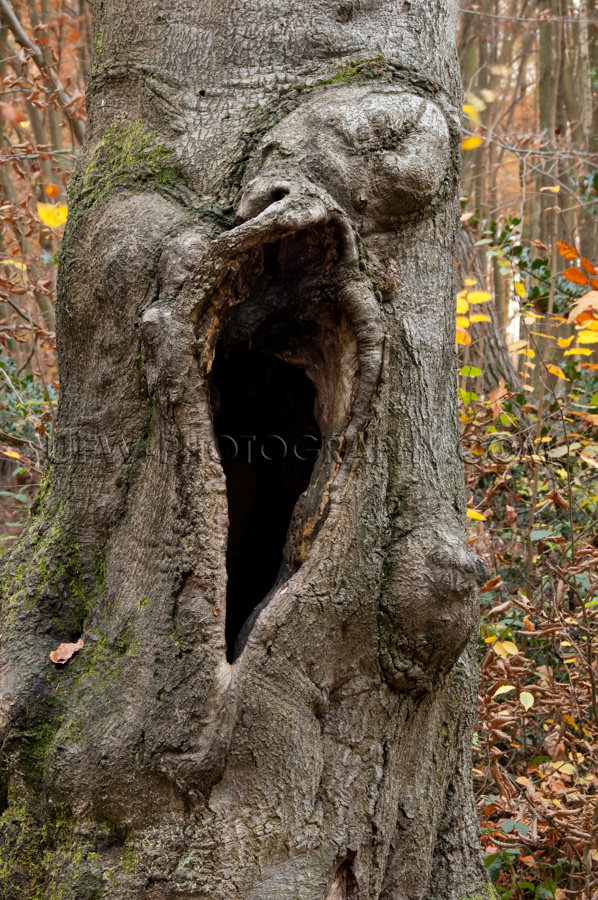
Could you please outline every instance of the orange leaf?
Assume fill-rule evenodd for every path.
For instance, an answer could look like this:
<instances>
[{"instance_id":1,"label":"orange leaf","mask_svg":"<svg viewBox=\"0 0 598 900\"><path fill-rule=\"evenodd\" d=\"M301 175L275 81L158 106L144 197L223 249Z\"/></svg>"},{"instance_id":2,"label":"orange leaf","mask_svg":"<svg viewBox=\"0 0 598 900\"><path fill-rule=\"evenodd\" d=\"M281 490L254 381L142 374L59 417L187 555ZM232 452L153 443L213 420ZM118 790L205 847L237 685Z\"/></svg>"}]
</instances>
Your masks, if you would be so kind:
<instances>
[{"instance_id":1,"label":"orange leaf","mask_svg":"<svg viewBox=\"0 0 598 900\"><path fill-rule=\"evenodd\" d=\"M586 275L577 268L569 267L563 271L562 275L568 280L573 283L581 285L588 284L589 280Z\"/></svg>"},{"instance_id":2,"label":"orange leaf","mask_svg":"<svg viewBox=\"0 0 598 900\"><path fill-rule=\"evenodd\" d=\"M580 257L580 264L583 270L587 273L591 275L597 275L598 271L590 261L584 257Z\"/></svg>"},{"instance_id":3,"label":"orange leaf","mask_svg":"<svg viewBox=\"0 0 598 900\"><path fill-rule=\"evenodd\" d=\"M49 657L51 661L57 664L64 664L71 659L73 655L81 649L84 645L83 639L81 638L75 643L61 643L56 650L50 652Z\"/></svg>"},{"instance_id":4,"label":"orange leaf","mask_svg":"<svg viewBox=\"0 0 598 900\"><path fill-rule=\"evenodd\" d=\"M45 192L49 197L53 199L57 197L60 191L60 189L57 185L53 184L49 184L44 187Z\"/></svg>"},{"instance_id":5,"label":"orange leaf","mask_svg":"<svg viewBox=\"0 0 598 900\"><path fill-rule=\"evenodd\" d=\"M560 253L564 258L569 260L577 258L578 254L577 250L565 241L557 241L557 247Z\"/></svg>"},{"instance_id":6,"label":"orange leaf","mask_svg":"<svg viewBox=\"0 0 598 900\"><path fill-rule=\"evenodd\" d=\"M480 590L482 593L487 592L497 587L501 580L501 576L497 575L492 578L488 581L486 583Z\"/></svg>"},{"instance_id":7,"label":"orange leaf","mask_svg":"<svg viewBox=\"0 0 598 900\"><path fill-rule=\"evenodd\" d=\"M577 300L575 302L569 311L566 319L570 322L577 318L583 311L590 309L594 309L598 311L598 291L591 290L587 293Z\"/></svg>"}]
</instances>

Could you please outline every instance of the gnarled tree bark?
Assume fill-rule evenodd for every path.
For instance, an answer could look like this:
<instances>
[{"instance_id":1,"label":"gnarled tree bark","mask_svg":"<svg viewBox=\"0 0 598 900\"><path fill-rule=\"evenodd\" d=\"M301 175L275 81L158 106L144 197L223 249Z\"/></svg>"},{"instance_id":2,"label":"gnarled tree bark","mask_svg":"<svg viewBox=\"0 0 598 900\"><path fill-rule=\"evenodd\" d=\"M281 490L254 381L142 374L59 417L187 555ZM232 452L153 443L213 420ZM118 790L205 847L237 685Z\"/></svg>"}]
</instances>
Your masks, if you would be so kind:
<instances>
[{"instance_id":1,"label":"gnarled tree bark","mask_svg":"<svg viewBox=\"0 0 598 900\"><path fill-rule=\"evenodd\" d=\"M467 547L456 414L454 316L460 90L453 42L457 4L451 0L188 1L100 0L95 4L96 53L88 92L89 128L72 189L62 265L58 321L62 397L50 463L31 526L3 567L2 765L5 801L1 833L3 897L289 900L452 900L487 896L468 768L476 675L470 640L476 624L479 563ZM83 646L64 667L48 659L58 642L82 640Z\"/></svg>"}]
</instances>

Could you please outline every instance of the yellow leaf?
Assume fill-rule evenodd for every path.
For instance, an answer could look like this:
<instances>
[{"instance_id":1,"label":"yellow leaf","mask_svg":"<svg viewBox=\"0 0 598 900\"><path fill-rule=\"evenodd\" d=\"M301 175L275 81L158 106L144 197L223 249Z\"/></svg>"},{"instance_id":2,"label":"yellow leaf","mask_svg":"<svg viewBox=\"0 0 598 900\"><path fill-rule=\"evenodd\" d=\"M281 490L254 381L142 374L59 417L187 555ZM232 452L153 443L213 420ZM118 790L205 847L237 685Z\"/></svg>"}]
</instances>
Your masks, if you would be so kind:
<instances>
[{"instance_id":1,"label":"yellow leaf","mask_svg":"<svg viewBox=\"0 0 598 900\"><path fill-rule=\"evenodd\" d=\"M569 346L572 342L574 340L574 336L572 336L568 338L558 338L557 344L558 343L559 348L565 348Z\"/></svg>"},{"instance_id":2,"label":"yellow leaf","mask_svg":"<svg viewBox=\"0 0 598 900\"><path fill-rule=\"evenodd\" d=\"M560 192L560 186L556 185L554 186L546 186L541 188L540 191L543 192L551 192L556 194Z\"/></svg>"},{"instance_id":3,"label":"yellow leaf","mask_svg":"<svg viewBox=\"0 0 598 900\"><path fill-rule=\"evenodd\" d=\"M468 346L471 342L471 337L468 332L464 329L458 327L456 334L456 343L463 346Z\"/></svg>"},{"instance_id":4,"label":"yellow leaf","mask_svg":"<svg viewBox=\"0 0 598 900\"><path fill-rule=\"evenodd\" d=\"M475 510L467 508L467 517L474 520L485 521L486 517L481 513Z\"/></svg>"},{"instance_id":5,"label":"yellow leaf","mask_svg":"<svg viewBox=\"0 0 598 900\"><path fill-rule=\"evenodd\" d=\"M481 119L478 110L474 108L471 104L465 104L462 108L464 114L474 121L477 125L481 125Z\"/></svg>"},{"instance_id":6,"label":"yellow leaf","mask_svg":"<svg viewBox=\"0 0 598 900\"><path fill-rule=\"evenodd\" d=\"M478 136L470 136L461 141L461 148L464 150L469 150L474 149L480 146L483 142L482 138Z\"/></svg>"},{"instance_id":7,"label":"yellow leaf","mask_svg":"<svg viewBox=\"0 0 598 900\"><path fill-rule=\"evenodd\" d=\"M471 292L468 292L467 298L470 304L474 304L485 303L491 301L492 297L491 293L484 291L475 291Z\"/></svg>"},{"instance_id":8,"label":"yellow leaf","mask_svg":"<svg viewBox=\"0 0 598 900\"><path fill-rule=\"evenodd\" d=\"M457 327L460 328L465 329L469 327L469 318L465 316L459 315L456 320Z\"/></svg>"},{"instance_id":9,"label":"yellow leaf","mask_svg":"<svg viewBox=\"0 0 598 900\"><path fill-rule=\"evenodd\" d=\"M515 282L513 286L515 291L520 298L525 298L526 294L525 287L519 282Z\"/></svg>"},{"instance_id":10,"label":"yellow leaf","mask_svg":"<svg viewBox=\"0 0 598 900\"><path fill-rule=\"evenodd\" d=\"M598 333L590 330L583 330L578 333L577 338L578 342L582 344L598 343Z\"/></svg>"},{"instance_id":11,"label":"yellow leaf","mask_svg":"<svg viewBox=\"0 0 598 900\"><path fill-rule=\"evenodd\" d=\"M535 353L536 352L531 349L527 348L521 348L518 352L521 354L525 355L531 359L535 358Z\"/></svg>"},{"instance_id":12,"label":"yellow leaf","mask_svg":"<svg viewBox=\"0 0 598 900\"><path fill-rule=\"evenodd\" d=\"M486 110L486 105L482 99L472 92L466 92L465 97L466 102L479 112Z\"/></svg>"},{"instance_id":13,"label":"yellow leaf","mask_svg":"<svg viewBox=\"0 0 598 900\"><path fill-rule=\"evenodd\" d=\"M524 691L519 694L519 700L520 702L526 710L529 710L534 703L534 696L530 692Z\"/></svg>"},{"instance_id":14,"label":"yellow leaf","mask_svg":"<svg viewBox=\"0 0 598 900\"><path fill-rule=\"evenodd\" d=\"M546 367L549 372L553 375L566 381L570 381L569 380L560 367L554 364L548 363Z\"/></svg>"},{"instance_id":15,"label":"yellow leaf","mask_svg":"<svg viewBox=\"0 0 598 900\"><path fill-rule=\"evenodd\" d=\"M526 340L518 340L513 342L508 345L508 350L513 353L517 351L526 346Z\"/></svg>"},{"instance_id":16,"label":"yellow leaf","mask_svg":"<svg viewBox=\"0 0 598 900\"><path fill-rule=\"evenodd\" d=\"M4 456L20 460L23 458L19 453L13 450L3 450L2 452Z\"/></svg>"},{"instance_id":17,"label":"yellow leaf","mask_svg":"<svg viewBox=\"0 0 598 900\"><path fill-rule=\"evenodd\" d=\"M457 314L463 315L467 313L469 309L469 304L467 300L466 300L464 296L457 296Z\"/></svg>"},{"instance_id":18,"label":"yellow leaf","mask_svg":"<svg viewBox=\"0 0 598 900\"><path fill-rule=\"evenodd\" d=\"M27 269L27 265L13 258L6 258L0 261L4 265L11 265L18 270L25 272Z\"/></svg>"},{"instance_id":19,"label":"yellow leaf","mask_svg":"<svg viewBox=\"0 0 598 900\"><path fill-rule=\"evenodd\" d=\"M464 282L465 287L471 287L476 285L477 283L477 279L471 277L467 277L464 281Z\"/></svg>"},{"instance_id":20,"label":"yellow leaf","mask_svg":"<svg viewBox=\"0 0 598 900\"><path fill-rule=\"evenodd\" d=\"M484 314L474 314L470 316L470 323L486 322L490 322L491 318Z\"/></svg>"},{"instance_id":21,"label":"yellow leaf","mask_svg":"<svg viewBox=\"0 0 598 900\"><path fill-rule=\"evenodd\" d=\"M590 356L593 352L588 348L580 348L576 349L564 350L564 356L577 355Z\"/></svg>"},{"instance_id":22,"label":"yellow leaf","mask_svg":"<svg viewBox=\"0 0 598 900\"><path fill-rule=\"evenodd\" d=\"M575 770L574 766L570 763L556 761L549 764L551 769L558 772L560 774L573 775L575 774Z\"/></svg>"},{"instance_id":23,"label":"yellow leaf","mask_svg":"<svg viewBox=\"0 0 598 900\"><path fill-rule=\"evenodd\" d=\"M37 205L38 216L43 223L49 227L56 228L61 226L66 222L68 210L65 204L54 205L49 203L43 203L39 202Z\"/></svg>"},{"instance_id":24,"label":"yellow leaf","mask_svg":"<svg viewBox=\"0 0 598 900\"><path fill-rule=\"evenodd\" d=\"M515 655L519 652L517 646L511 641L496 641L492 648L497 655L502 658L506 658L510 655Z\"/></svg>"},{"instance_id":25,"label":"yellow leaf","mask_svg":"<svg viewBox=\"0 0 598 900\"><path fill-rule=\"evenodd\" d=\"M508 693L516 689L514 685L505 684L500 687L492 694L492 698Z\"/></svg>"}]
</instances>

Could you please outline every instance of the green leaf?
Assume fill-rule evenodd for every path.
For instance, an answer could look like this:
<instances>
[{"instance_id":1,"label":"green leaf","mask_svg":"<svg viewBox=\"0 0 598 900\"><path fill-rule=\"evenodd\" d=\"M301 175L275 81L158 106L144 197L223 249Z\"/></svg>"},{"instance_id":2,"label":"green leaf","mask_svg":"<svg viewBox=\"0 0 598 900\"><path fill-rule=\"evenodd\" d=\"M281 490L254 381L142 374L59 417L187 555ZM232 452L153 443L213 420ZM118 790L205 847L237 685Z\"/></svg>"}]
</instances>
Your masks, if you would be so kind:
<instances>
[{"instance_id":1,"label":"green leaf","mask_svg":"<svg viewBox=\"0 0 598 900\"><path fill-rule=\"evenodd\" d=\"M530 692L524 691L519 694L519 700L522 705L526 711L530 709L534 703L534 696Z\"/></svg>"},{"instance_id":2,"label":"green leaf","mask_svg":"<svg viewBox=\"0 0 598 900\"><path fill-rule=\"evenodd\" d=\"M531 531L530 536L530 540L535 541L543 540L547 538L554 537L553 532L549 529L536 529Z\"/></svg>"},{"instance_id":3,"label":"green leaf","mask_svg":"<svg viewBox=\"0 0 598 900\"><path fill-rule=\"evenodd\" d=\"M459 374L465 377L477 377L482 375L482 370L474 366L464 366L459 370Z\"/></svg>"}]
</instances>

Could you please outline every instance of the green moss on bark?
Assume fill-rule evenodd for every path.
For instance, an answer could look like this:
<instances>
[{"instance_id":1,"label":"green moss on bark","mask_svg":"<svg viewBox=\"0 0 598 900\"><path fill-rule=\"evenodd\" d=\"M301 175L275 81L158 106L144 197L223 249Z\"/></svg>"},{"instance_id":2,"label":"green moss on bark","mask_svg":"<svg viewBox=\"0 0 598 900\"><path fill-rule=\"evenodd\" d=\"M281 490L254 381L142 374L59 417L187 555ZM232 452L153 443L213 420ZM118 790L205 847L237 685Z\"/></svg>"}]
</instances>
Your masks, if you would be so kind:
<instances>
[{"instance_id":1,"label":"green moss on bark","mask_svg":"<svg viewBox=\"0 0 598 900\"><path fill-rule=\"evenodd\" d=\"M90 162L71 181L70 202L77 212L90 209L119 189L135 190L160 188L183 182L182 176L179 169L170 163L174 151L157 141L156 137L148 131L142 121L125 122L120 120L107 128L95 148Z\"/></svg>"},{"instance_id":2,"label":"green moss on bark","mask_svg":"<svg viewBox=\"0 0 598 900\"><path fill-rule=\"evenodd\" d=\"M33 803L30 797L13 787L9 793L8 805L0 819L0 896L5 900L87 900L98 900L105 895L103 884L101 861L94 844L75 834L73 821L67 810L52 814Z\"/></svg>"}]
</instances>

